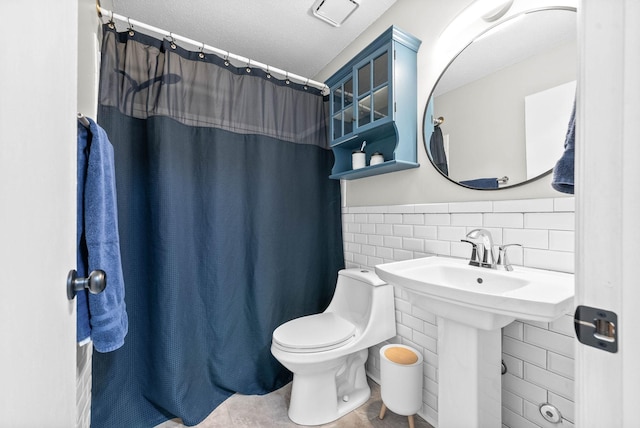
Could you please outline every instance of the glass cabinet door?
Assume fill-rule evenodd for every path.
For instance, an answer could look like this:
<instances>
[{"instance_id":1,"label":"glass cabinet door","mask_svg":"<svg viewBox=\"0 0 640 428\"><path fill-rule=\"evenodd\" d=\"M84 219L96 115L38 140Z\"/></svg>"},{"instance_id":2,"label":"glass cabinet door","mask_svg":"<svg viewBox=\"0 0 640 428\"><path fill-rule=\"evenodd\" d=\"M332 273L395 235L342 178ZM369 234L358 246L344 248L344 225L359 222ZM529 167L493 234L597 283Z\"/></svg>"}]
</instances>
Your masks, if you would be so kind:
<instances>
[{"instance_id":1,"label":"glass cabinet door","mask_svg":"<svg viewBox=\"0 0 640 428\"><path fill-rule=\"evenodd\" d=\"M386 50L358 67L357 72L357 100L358 107L357 114L357 126L361 127L389 116L389 57L388 52Z\"/></svg>"},{"instance_id":2,"label":"glass cabinet door","mask_svg":"<svg viewBox=\"0 0 640 428\"><path fill-rule=\"evenodd\" d=\"M373 121L375 121L389 116L389 76L388 72L389 68L389 64L388 51L385 51L384 53L373 60L373 90L372 109Z\"/></svg>"},{"instance_id":3,"label":"glass cabinet door","mask_svg":"<svg viewBox=\"0 0 640 428\"><path fill-rule=\"evenodd\" d=\"M358 117L357 126L361 127L371 122L371 77L371 63L368 62L359 68L357 73L358 79Z\"/></svg>"},{"instance_id":4,"label":"glass cabinet door","mask_svg":"<svg viewBox=\"0 0 640 428\"><path fill-rule=\"evenodd\" d=\"M332 96L333 108L333 114L332 118L333 124L333 132L332 139L334 140L350 133L353 131L354 116L353 95L353 79L349 78L344 82L334 89Z\"/></svg>"},{"instance_id":5,"label":"glass cabinet door","mask_svg":"<svg viewBox=\"0 0 640 428\"><path fill-rule=\"evenodd\" d=\"M353 79L349 78L343 85L344 91L344 117L343 121L344 129L344 136L353 132L355 118L354 117L353 94Z\"/></svg>"}]
</instances>

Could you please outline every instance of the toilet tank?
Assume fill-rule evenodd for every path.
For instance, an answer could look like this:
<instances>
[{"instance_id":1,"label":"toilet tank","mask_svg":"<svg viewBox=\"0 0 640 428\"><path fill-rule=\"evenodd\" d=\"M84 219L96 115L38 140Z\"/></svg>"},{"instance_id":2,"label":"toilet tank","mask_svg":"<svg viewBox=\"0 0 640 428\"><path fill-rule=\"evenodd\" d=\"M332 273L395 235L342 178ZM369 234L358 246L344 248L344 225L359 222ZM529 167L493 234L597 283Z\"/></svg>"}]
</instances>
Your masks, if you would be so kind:
<instances>
[{"instance_id":1,"label":"toilet tank","mask_svg":"<svg viewBox=\"0 0 640 428\"><path fill-rule=\"evenodd\" d=\"M367 325L373 304L379 299L389 300L389 292L388 288L392 287L379 278L373 270L354 268L339 271L335 292L331 302L325 312L335 312L361 329ZM379 287L381 289L376 292Z\"/></svg>"}]
</instances>

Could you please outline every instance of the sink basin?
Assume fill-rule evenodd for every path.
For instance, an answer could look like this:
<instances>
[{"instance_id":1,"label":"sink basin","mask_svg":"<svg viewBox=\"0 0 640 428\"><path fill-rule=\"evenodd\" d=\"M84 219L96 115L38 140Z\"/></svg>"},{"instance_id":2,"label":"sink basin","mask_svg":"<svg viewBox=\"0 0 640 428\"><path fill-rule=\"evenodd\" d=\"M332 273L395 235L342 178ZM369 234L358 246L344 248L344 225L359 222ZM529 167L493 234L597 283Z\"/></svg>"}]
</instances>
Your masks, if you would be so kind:
<instances>
[{"instance_id":1,"label":"sink basin","mask_svg":"<svg viewBox=\"0 0 640 428\"><path fill-rule=\"evenodd\" d=\"M471 266L465 260L446 257L435 256L379 265L375 269L380 278L406 291L411 302L437 315L488 330L503 327L516 319L548 322L558 318L563 314L573 310L574 275L570 274L516 266L512 272Z\"/></svg>"}]
</instances>

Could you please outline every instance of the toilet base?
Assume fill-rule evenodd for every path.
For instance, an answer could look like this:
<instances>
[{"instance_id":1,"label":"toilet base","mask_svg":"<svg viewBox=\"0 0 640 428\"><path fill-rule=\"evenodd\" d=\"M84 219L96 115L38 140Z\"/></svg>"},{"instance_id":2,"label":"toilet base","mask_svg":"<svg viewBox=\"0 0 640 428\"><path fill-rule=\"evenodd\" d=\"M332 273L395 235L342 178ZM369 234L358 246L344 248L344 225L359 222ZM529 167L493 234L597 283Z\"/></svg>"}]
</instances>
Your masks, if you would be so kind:
<instances>
[{"instance_id":1,"label":"toilet base","mask_svg":"<svg viewBox=\"0 0 640 428\"><path fill-rule=\"evenodd\" d=\"M310 426L326 424L335 420L354 410L363 404L370 398L371 392L366 377L364 366L369 352L365 349L347 357L346 366L342 365L329 370L312 373L294 373L288 417L297 424Z\"/></svg>"}]
</instances>

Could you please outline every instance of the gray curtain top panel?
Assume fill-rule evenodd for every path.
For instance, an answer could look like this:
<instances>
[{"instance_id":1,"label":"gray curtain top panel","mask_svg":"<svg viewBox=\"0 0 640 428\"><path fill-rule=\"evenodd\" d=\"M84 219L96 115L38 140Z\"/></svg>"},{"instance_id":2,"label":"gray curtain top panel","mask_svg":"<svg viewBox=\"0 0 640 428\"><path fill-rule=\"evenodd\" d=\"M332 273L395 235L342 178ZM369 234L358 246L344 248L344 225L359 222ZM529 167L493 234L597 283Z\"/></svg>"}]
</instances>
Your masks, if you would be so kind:
<instances>
[{"instance_id":1,"label":"gray curtain top panel","mask_svg":"<svg viewBox=\"0 0 640 428\"><path fill-rule=\"evenodd\" d=\"M203 127L214 127L241 134L257 134L300 144L311 144L329 150L327 128L328 102L319 90L292 82L287 83L274 77L269 78L264 70L253 68L248 73L246 67L237 68L214 54L206 53L203 59L199 52L188 51L166 40L159 40L139 32L118 32L105 24L103 33L99 101L101 105L116 107L123 113L136 118L145 119L151 116L168 116L188 126Z\"/></svg>"}]
</instances>

